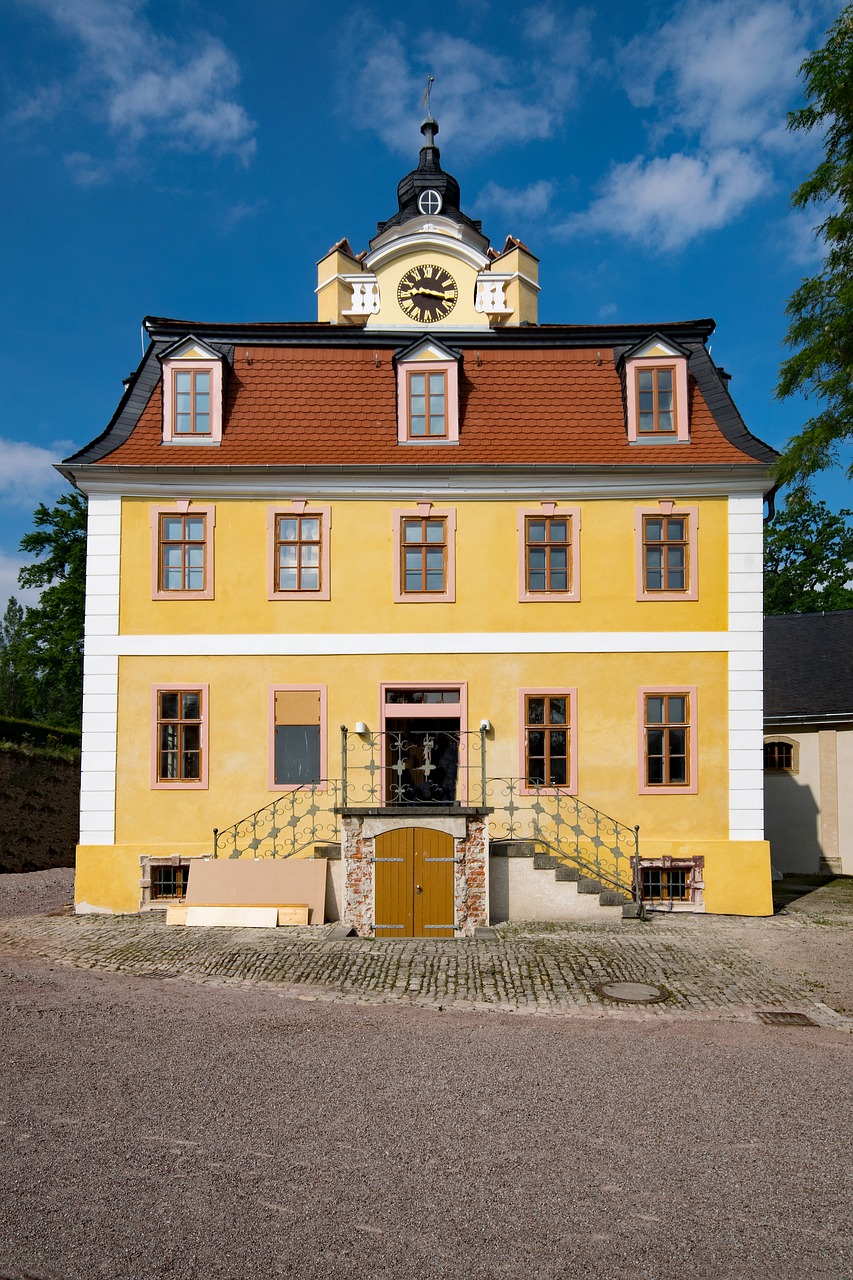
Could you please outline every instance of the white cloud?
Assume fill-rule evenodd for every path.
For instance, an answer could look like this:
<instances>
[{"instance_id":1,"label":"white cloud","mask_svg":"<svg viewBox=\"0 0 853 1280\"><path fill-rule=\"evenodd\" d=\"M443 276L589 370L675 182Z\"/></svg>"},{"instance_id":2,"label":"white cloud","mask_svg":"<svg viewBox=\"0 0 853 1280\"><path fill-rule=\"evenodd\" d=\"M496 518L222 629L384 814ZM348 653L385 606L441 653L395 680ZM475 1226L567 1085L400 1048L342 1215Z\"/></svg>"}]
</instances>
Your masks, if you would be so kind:
<instances>
[{"instance_id":1,"label":"white cloud","mask_svg":"<svg viewBox=\"0 0 853 1280\"><path fill-rule=\"evenodd\" d=\"M802 62L808 52L808 38L814 14L804 15L799 4L773 0L757 4L752 0L690 0L656 31L636 37L622 49L619 60L628 97L637 108L658 107L660 127L697 133L707 147L743 147L771 137L785 113Z\"/></svg>"},{"instance_id":2,"label":"white cloud","mask_svg":"<svg viewBox=\"0 0 853 1280\"><path fill-rule=\"evenodd\" d=\"M495 208L511 218L530 219L541 216L548 212L556 189L554 182L543 179L522 188L507 188L493 182L487 183L474 202L478 208Z\"/></svg>"},{"instance_id":3,"label":"white cloud","mask_svg":"<svg viewBox=\"0 0 853 1280\"><path fill-rule=\"evenodd\" d=\"M52 465L68 452L68 442L56 442L52 449L47 449L26 442L0 438L0 501L14 507L27 509L34 508L41 500L50 503L60 491L66 488L66 483Z\"/></svg>"},{"instance_id":4,"label":"white cloud","mask_svg":"<svg viewBox=\"0 0 853 1280\"><path fill-rule=\"evenodd\" d=\"M70 104L93 104L125 147L151 137L179 150L233 154L246 164L255 152L254 123L233 95L241 75L235 58L216 37L195 32L187 53L174 41L156 31L142 14L143 0L30 0L31 5L45 11L83 50L76 84L65 86L65 95ZM37 120L49 109L56 111L55 90L40 90L16 112ZM91 182L93 166L77 166L80 182ZM75 171L74 158L69 158L71 170Z\"/></svg>"},{"instance_id":5,"label":"white cloud","mask_svg":"<svg viewBox=\"0 0 853 1280\"><path fill-rule=\"evenodd\" d=\"M794 265L812 271L823 260L825 245L816 228L826 219L827 210L817 210L809 208L802 210L792 210L778 228L780 249Z\"/></svg>"},{"instance_id":6,"label":"white cloud","mask_svg":"<svg viewBox=\"0 0 853 1280\"><path fill-rule=\"evenodd\" d=\"M374 131L392 149L409 156L417 144L419 123L423 117L422 97L428 74L436 76L431 109L440 122L440 145L452 138L455 154L478 153L502 145L511 145L552 136L569 105L576 100L581 69L588 63L590 14L581 8L565 18L544 6L519 16L526 47L520 42L512 59L495 53L483 42L479 43L442 31L424 32L415 18L411 32L400 22L391 30L381 29L360 14L352 24L341 56L354 68L354 83L345 105L360 127ZM411 50L430 50L428 63L422 53L412 54Z\"/></svg>"},{"instance_id":7,"label":"white cloud","mask_svg":"<svg viewBox=\"0 0 853 1280\"><path fill-rule=\"evenodd\" d=\"M731 222L770 183L770 175L754 155L734 149L727 149L701 158L680 153L648 160L644 157L614 167L605 180L600 194L585 211L567 220L559 230L566 234L589 233L611 233L641 242L647 250L663 252L682 248L693 238Z\"/></svg>"}]
</instances>

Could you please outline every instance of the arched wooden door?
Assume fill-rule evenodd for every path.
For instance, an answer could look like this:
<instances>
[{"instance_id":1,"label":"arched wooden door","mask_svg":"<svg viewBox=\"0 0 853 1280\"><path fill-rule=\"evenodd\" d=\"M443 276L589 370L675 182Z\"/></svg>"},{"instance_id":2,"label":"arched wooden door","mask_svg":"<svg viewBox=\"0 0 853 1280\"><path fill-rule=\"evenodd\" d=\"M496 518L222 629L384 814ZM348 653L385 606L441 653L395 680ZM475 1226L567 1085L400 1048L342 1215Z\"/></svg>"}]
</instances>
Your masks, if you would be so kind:
<instances>
[{"instance_id":1,"label":"arched wooden door","mask_svg":"<svg viewBox=\"0 0 853 1280\"><path fill-rule=\"evenodd\" d=\"M401 828L378 835L375 841L375 931L377 937L454 937L454 853L452 836L442 832L421 828Z\"/></svg>"}]
</instances>

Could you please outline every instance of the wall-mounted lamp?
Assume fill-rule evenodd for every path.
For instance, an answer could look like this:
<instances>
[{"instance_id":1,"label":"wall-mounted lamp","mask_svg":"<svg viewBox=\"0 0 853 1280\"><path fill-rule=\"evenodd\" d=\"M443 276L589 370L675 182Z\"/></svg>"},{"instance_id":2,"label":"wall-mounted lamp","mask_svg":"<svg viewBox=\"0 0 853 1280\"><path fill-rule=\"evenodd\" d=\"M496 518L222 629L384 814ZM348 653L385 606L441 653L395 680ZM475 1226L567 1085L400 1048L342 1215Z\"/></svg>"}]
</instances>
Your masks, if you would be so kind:
<instances>
[{"instance_id":1,"label":"wall-mounted lamp","mask_svg":"<svg viewBox=\"0 0 853 1280\"><path fill-rule=\"evenodd\" d=\"M366 723L362 721L357 721L354 727L354 732L358 735L365 735L368 731Z\"/></svg>"},{"instance_id":2,"label":"wall-mounted lamp","mask_svg":"<svg viewBox=\"0 0 853 1280\"><path fill-rule=\"evenodd\" d=\"M479 726L481 731L489 732L492 728L491 722L487 719L482 719Z\"/></svg>"}]
</instances>

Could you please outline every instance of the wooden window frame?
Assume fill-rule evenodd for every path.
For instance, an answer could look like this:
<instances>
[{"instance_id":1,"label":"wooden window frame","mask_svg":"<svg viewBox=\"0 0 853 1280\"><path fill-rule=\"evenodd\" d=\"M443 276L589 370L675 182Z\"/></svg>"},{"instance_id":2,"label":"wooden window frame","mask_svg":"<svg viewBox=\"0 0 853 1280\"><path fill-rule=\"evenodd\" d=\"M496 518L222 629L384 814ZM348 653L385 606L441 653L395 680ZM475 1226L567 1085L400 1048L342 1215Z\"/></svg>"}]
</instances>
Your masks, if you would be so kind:
<instances>
[{"instance_id":1,"label":"wooden window frame","mask_svg":"<svg viewBox=\"0 0 853 1280\"><path fill-rule=\"evenodd\" d=\"M698 695L696 686L669 686L658 685L642 687L638 691L638 771L639 793L646 795L685 795L698 793ZM683 783L648 783L647 727L647 700L654 697L679 697L687 699L687 718L685 723L671 724L666 720L659 725L650 726L665 730L669 728L685 728L687 733L686 756L687 781ZM665 751L664 760L669 760L669 754Z\"/></svg>"},{"instance_id":2,"label":"wooden window frame","mask_svg":"<svg viewBox=\"0 0 853 1280\"><path fill-rule=\"evenodd\" d=\"M581 514L579 506L557 507L556 503L543 503L538 507L518 509L517 515L518 557L518 598L520 602L547 602L556 603L575 602L580 600L580 546ZM529 521L536 519L552 519L565 520L569 527L569 586L567 590L554 590L542 591L530 590L528 586L528 548L527 531Z\"/></svg>"},{"instance_id":3,"label":"wooden window frame","mask_svg":"<svg viewBox=\"0 0 853 1280\"><path fill-rule=\"evenodd\" d=\"M799 773L799 742L791 738L779 734L765 737L763 745L764 753L764 759L763 768L765 773L784 776ZM790 766L775 764L767 764L767 748L772 746L781 746L790 750L791 760Z\"/></svg>"},{"instance_id":4,"label":"wooden window frame","mask_svg":"<svg viewBox=\"0 0 853 1280\"><path fill-rule=\"evenodd\" d=\"M318 693L320 701L319 721L320 739L319 751L321 776L328 772L327 738L327 686L323 684L278 684L268 686L268 791L273 792L291 792L305 789L309 785L313 785L317 791L326 791L328 787L328 779L323 775L316 784L296 783L278 783L275 779L275 702L277 693Z\"/></svg>"},{"instance_id":5,"label":"wooden window frame","mask_svg":"<svg viewBox=\"0 0 853 1280\"><path fill-rule=\"evenodd\" d=\"M442 446L459 443L459 376L458 363L453 360L444 361L416 359L399 363L397 370L397 444L417 446ZM445 433L440 436L421 435L415 436L411 434L410 407L410 376L414 374L439 374L443 374L445 381Z\"/></svg>"},{"instance_id":6,"label":"wooden window frame","mask_svg":"<svg viewBox=\"0 0 853 1280\"><path fill-rule=\"evenodd\" d=\"M209 688L207 684L188 680L177 683L162 683L151 686L151 788L158 790L207 790L209 773ZM160 725L165 722L160 717L160 695L164 693L191 693L199 692L200 697L199 740L200 760L199 777L195 779L178 778L174 779L160 777Z\"/></svg>"},{"instance_id":7,"label":"wooden window frame","mask_svg":"<svg viewBox=\"0 0 853 1280\"><path fill-rule=\"evenodd\" d=\"M698 597L698 545L699 507L695 504L679 504L671 500L661 499L656 506L635 507L634 518L635 542L635 575L636 597L637 601L696 601ZM645 541L646 519L684 519L687 523L687 563L686 584L684 589L650 589L646 588Z\"/></svg>"},{"instance_id":8,"label":"wooden window frame","mask_svg":"<svg viewBox=\"0 0 853 1280\"><path fill-rule=\"evenodd\" d=\"M331 597L330 554L331 508L328 504L310 503L304 500L294 499L289 508L281 505L271 506L267 509L268 559L268 599L273 600L296 601L328 601ZM306 589L282 591L277 589L278 571L278 522L279 518L317 518L320 522L320 589Z\"/></svg>"},{"instance_id":9,"label":"wooden window frame","mask_svg":"<svg viewBox=\"0 0 853 1280\"><path fill-rule=\"evenodd\" d=\"M690 442L688 411L688 385L686 356L659 356L637 357L625 361L628 441L634 444L685 444ZM671 369L673 378L673 400L674 430L643 432L639 431L639 399L638 376L641 371L655 370Z\"/></svg>"},{"instance_id":10,"label":"wooden window frame","mask_svg":"<svg viewBox=\"0 0 853 1280\"><path fill-rule=\"evenodd\" d=\"M223 377L222 360L183 357L164 358L162 366L163 408L163 442L172 445L185 445L200 447L220 444L222 439L223 413ZM176 373L208 373L210 377L210 413L209 432L178 433L176 429L177 405L175 378Z\"/></svg>"},{"instance_id":11,"label":"wooden window frame","mask_svg":"<svg viewBox=\"0 0 853 1280\"><path fill-rule=\"evenodd\" d=\"M395 555L394 560L394 600L398 603L429 603L454 602L456 590L455 559L456 511L450 508L442 509L433 508L430 502L418 503L415 510L398 508L393 509L392 516ZM406 591L403 563L404 548L403 535L406 520L443 520L445 524L444 590L440 592Z\"/></svg>"},{"instance_id":12,"label":"wooden window frame","mask_svg":"<svg viewBox=\"0 0 853 1280\"><path fill-rule=\"evenodd\" d=\"M439 718L458 719L460 732L459 754L458 758L460 803L466 804L468 800L468 739L465 731L468 723L468 692L467 683L452 679L445 681L388 681L380 684L379 725L383 733L389 733L389 721L404 719L410 720ZM397 691L459 690L459 701L454 703L387 703L388 692ZM383 750L380 780L380 795L385 796L387 792L387 769Z\"/></svg>"},{"instance_id":13,"label":"wooden window frame","mask_svg":"<svg viewBox=\"0 0 853 1280\"><path fill-rule=\"evenodd\" d=\"M519 760L520 792L525 795L540 794L563 794L576 795L578 789L577 744L577 688L538 688L526 687L518 690ZM568 724L566 725L568 758L567 781L564 785L545 785L538 787L528 782L529 777L527 739L527 701L529 697L565 698L567 702Z\"/></svg>"},{"instance_id":14,"label":"wooden window frame","mask_svg":"<svg viewBox=\"0 0 853 1280\"><path fill-rule=\"evenodd\" d=\"M169 506L153 506L150 510L152 600L209 600L214 598L214 548L215 506L211 504L198 504L182 501ZM200 590L181 589L177 590L165 589L162 585L162 552L163 542L161 536L162 521L163 517L202 517L204 521L205 536L202 544L204 548L204 588Z\"/></svg>"},{"instance_id":15,"label":"wooden window frame","mask_svg":"<svg viewBox=\"0 0 853 1280\"><path fill-rule=\"evenodd\" d=\"M446 369L431 370L412 367L405 369L407 408L407 441L431 442L448 439L448 377ZM425 381L424 397L425 405L424 422L425 430L422 434L413 431L413 421L415 417L412 411L412 402L413 396L412 381L413 377L423 377ZM431 383L433 378L440 378L442 386L442 399L444 403L444 412L442 416L442 430L436 433L429 430L433 416L431 409L433 394Z\"/></svg>"}]
</instances>

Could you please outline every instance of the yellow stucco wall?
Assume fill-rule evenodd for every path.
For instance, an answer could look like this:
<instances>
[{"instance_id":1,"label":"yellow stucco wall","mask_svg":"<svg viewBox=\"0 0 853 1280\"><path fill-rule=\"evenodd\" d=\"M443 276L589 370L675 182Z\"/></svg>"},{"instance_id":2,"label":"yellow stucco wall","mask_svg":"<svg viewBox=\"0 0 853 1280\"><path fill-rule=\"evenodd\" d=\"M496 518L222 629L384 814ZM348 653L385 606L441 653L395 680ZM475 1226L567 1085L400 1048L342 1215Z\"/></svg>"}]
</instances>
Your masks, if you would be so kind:
<instances>
[{"instance_id":1,"label":"yellow stucco wall","mask_svg":"<svg viewBox=\"0 0 853 1280\"><path fill-rule=\"evenodd\" d=\"M601 631L725 630L727 623L727 500L699 499L698 562L699 598L695 601L636 601L634 511L642 504L632 500L588 501L581 504L580 562L581 600L570 603L518 602L518 513L531 503L456 502L456 603L394 603L393 592L395 548L392 511L395 504L414 511L414 504L339 501L331 504L331 600L286 602L268 600L267 502L226 500L216 502L214 600L151 600L150 512L157 500L125 499L122 506L122 559L120 627L124 634L364 632ZM444 509L440 494L427 492L439 509ZM662 491L662 495L679 499L677 492Z\"/></svg>"}]
</instances>

